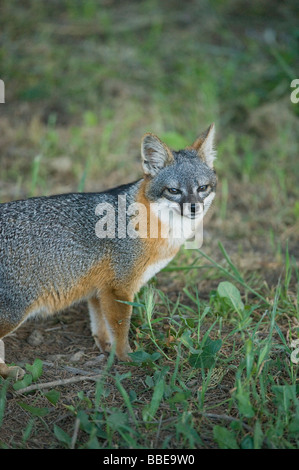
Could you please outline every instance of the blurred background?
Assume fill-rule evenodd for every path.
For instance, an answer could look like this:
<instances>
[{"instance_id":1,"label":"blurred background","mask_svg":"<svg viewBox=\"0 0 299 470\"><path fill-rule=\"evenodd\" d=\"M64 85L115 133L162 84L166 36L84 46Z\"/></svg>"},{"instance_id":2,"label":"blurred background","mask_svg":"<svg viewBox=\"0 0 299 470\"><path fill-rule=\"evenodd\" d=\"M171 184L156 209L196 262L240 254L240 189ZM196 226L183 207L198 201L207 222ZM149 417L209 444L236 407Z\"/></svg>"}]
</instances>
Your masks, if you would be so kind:
<instances>
[{"instance_id":1,"label":"blurred background","mask_svg":"<svg viewBox=\"0 0 299 470\"><path fill-rule=\"evenodd\" d=\"M145 132L153 132L175 149L188 145L212 122L216 122L218 155L216 166L219 179L218 194L209 226L212 238L227 239L234 251L243 250L279 255L287 240L292 254L296 254L299 212L298 191L298 129L299 103L291 103L291 81L298 77L299 29L298 25L299 5L297 1L279 2L234 0L146 1L85 0L19 1L1 1L1 34L0 77L5 83L5 104L0 104L0 201L72 191L97 191L137 179L141 176L140 157L140 139Z\"/></svg>"}]
</instances>

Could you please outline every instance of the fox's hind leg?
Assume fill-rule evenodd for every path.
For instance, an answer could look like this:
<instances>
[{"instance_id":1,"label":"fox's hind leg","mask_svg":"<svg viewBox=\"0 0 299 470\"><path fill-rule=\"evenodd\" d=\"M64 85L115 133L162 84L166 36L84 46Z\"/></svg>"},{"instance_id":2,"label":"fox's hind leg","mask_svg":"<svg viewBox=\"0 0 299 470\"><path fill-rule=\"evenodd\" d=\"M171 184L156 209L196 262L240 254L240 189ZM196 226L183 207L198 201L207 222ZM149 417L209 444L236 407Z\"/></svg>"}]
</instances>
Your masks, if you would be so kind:
<instances>
[{"instance_id":1,"label":"fox's hind leg","mask_svg":"<svg viewBox=\"0 0 299 470\"><path fill-rule=\"evenodd\" d=\"M106 322L101 309L101 304L99 299L95 296L88 300L89 313L91 322L91 326L92 334L94 338L96 344L102 352L109 352L111 347L111 338L107 329Z\"/></svg>"},{"instance_id":2,"label":"fox's hind leg","mask_svg":"<svg viewBox=\"0 0 299 470\"><path fill-rule=\"evenodd\" d=\"M0 323L0 375L4 378L6 378L10 377L16 380L19 380L23 377L25 373L23 369L22 369L18 366L7 366L5 363L5 349L3 340L1 338L2 338L15 329L15 327L12 327L8 328L7 325L4 325Z\"/></svg>"}]
</instances>

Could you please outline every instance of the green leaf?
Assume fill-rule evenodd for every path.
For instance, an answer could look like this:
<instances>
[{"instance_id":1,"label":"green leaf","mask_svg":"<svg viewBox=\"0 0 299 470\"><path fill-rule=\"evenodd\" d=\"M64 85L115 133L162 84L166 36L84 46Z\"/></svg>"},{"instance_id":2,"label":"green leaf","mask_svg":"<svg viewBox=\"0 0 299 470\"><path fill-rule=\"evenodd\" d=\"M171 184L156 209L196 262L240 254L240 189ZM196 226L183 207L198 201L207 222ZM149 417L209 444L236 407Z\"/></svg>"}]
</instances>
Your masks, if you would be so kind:
<instances>
[{"instance_id":1,"label":"green leaf","mask_svg":"<svg viewBox=\"0 0 299 470\"><path fill-rule=\"evenodd\" d=\"M151 359L153 362L157 360L161 357L163 356L157 351L151 354Z\"/></svg>"},{"instance_id":2,"label":"green leaf","mask_svg":"<svg viewBox=\"0 0 299 470\"><path fill-rule=\"evenodd\" d=\"M203 444L199 435L193 427L192 421L185 418L184 413L182 417L175 425L176 431L176 432L181 435L184 439L188 441L188 448L193 448L198 444Z\"/></svg>"},{"instance_id":3,"label":"green leaf","mask_svg":"<svg viewBox=\"0 0 299 470\"><path fill-rule=\"evenodd\" d=\"M273 385L272 388L273 393L274 391L275 398L274 400L277 406L281 411L285 413L289 412L293 402L294 406L298 406L298 400L297 395L298 393L296 389L296 385Z\"/></svg>"},{"instance_id":4,"label":"green leaf","mask_svg":"<svg viewBox=\"0 0 299 470\"><path fill-rule=\"evenodd\" d=\"M33 364L33 365L26 364L26 370L31 373L32 377L32 378L34 382L38 380L42 374L43 370L43 363L40 359L36 358Z\"/></svg>"},{"instance_id":5,"label":"green leaf","mask_svg":"<svg viewBox=\"0 0 299 470\"><path fill-rule=\"evenodd\" d=\"M239 449L234 433L223 427L218 425L215 425L213 429L214 438L221 449Z\"/></svg>"},{"instance_id":6,"label":"green leaf","mask_svg":"<svg viewBox=\"0 0 299 470\"><path fill-rule=\"evenodd\" d=\"M145 382L148 387L151 388L154 386L154 381L152 377L148 376L146 376Z\"/></svg>"},{"instance_id":7,"label":"green leaf","mask_svg":"<svg viewBox=\"0 0 299 470\"><path fill-rule=\"evenodd\" d=\"M155 386L151 402L150 404L145 406L142 411L143 418L146 423L149 420L153 419L158 409L164 393L164 380L160 380Z\"/></svg>"},{"instance_id":8,"label":"green leaf","mask_svg":"<svg viewBox=\"0 0 299 470\"><path fill-rule=\"evenodd\" d=\"M44 395L50 402L51 403L56 406L57 403L60 397L60 392L54 389L46 393L44 393Z\"/></svg>"},{"instance_id":9,"label":"green leaf","mask_svg":"<svg viewBox=\"0 0 299 470\"><path fill-rule=\"evenodd\" d=\"M193 340L191 337L191 331L189 330L185 330L180 337L180 342L186 346L190 351L194 352L195 350L193 346Z\"/></svg>"},{"instance_id":10,"label":"green leaf","mask_svg":"<svg viewBox=\"0 0 299 470\"><path fill-rule=\"evenodd\" d=\"M222 344L222 340L220 339L216 340L212 340L208 338L201 352L197 354L191 354L188 361L191 366L195 368L205 368L209 369L214 365L217 353L220 349Z\"/></svg>"},{"instance_id":11,"label":"green leaf","mask_svg":"<svg viewBox=\"0 0 299 470\"><path fill-rule=\"evenodd\" d=\"M107 423L113 430L117 431L121 428L124 427L126 427L128 423L128 417L127 413L123 413L119 411L114 411L107 419Z\"/></svg>"},{"instance_id":12,"label":"green leaf","mask_svg":"<svg viewBox=\"0 0 299 470\"><path fill-rule=\"evenodd\" d=\"M96 436L92 436L88 441L85 446L85 448L90 449L102 449L102 447L98 441L98 440ZM99 436L97 437L102 437L103 436ZM106 434L105 437L103 438L106 438Z\"/></svg>"},{"instance_id":13,"label":"green leaf","mask_svg":"<svg viewBox=\"0 0 299 470\"><path fill-rule=\"evenodd\" d=\"M35 421L35 419L33 418L31 418L28 423L26 427L23 432L23 442L26 442L29 438L31 434Z\"/></svg>"},{"instance_id":14,"label":"green leaf","mask_svg":"<svg viewBox=\"0 0 299 470\"><path fill-rule=\"evenodd\" d=\"M77 414L77 418L78 418L80 422L80 426L82 430L88 434L90 434L93 428L93 426L91 422L89 420L88 414L83 410L79 410Z\"/></svg>"},{"instance_id":15,"label":"green leaf","mask_svg":"<svg viewBox=\"0 0 299 470\"><path fill-rule=\"evenodd\" d=\"M65 444L66 444L69 448L71 444L71 437L57 425L55 423L54 426L54 434L57 439L61 442Z\"/></svg>"},{"instance_id":16,"label":"green leaf","mask_svg":"<svg viewBox=\"0 0 299 470\"><path fill-rule=\"evenodd\" d=\"M209 338L208 338L205 343L205 344L203 348L203 353L207 354L216 355L216 354L220 349L222 345L222 341L221 339L213 340Z\"/></svg>"},{"instance_id":17,"label":"green leaf","mask_svg":"<svg viewBox=\"0 0 299 470\"><path fill-rule=\"evenodd\" d=\"M133 362L145 362L149 360L151 360L151 355L148 353L142 350L140 350L135 352L129 353L129 355Z\"/></svg>"},{"instance_id":18,"label":"green leaf","mask_svg":"<svg viewBox=\"0 0 299 470\"><path fill-rule=\"evenodd\" d=\"M192 391L179 391L181 392L177 392L169 399L169 403L176 403L185 402L190 398L191 392Z\"/></svg>"},{"instance_id":19,"label":"green leaf","mask_svg":"<svg viewBox=\"0 0 299 470\"><path fill-rule=\"evenodd\" d=\"M249 393L241 389L239 389L236 394L236 400L237 398L239 412L244 416L248 418L252 418L255 414L254 408L251 405Z\"/></svg>"},{"instance_id":20,"label":"green leaf","mask_svg":"<svg viewBox=\"0 0 299 470\"><path fill-rule=\"evenodd\" d=\"M254 444L253 439L251 436L245 436L241 443L241 448L244 449L252 449L254 448Z\"/></svg>"},{"instance_id":21,"label":"green leaf","mask_svg":"<svg viewBox=\"0 0 299 470\"><path fill-rule=\"evenodd\" d=\"M254 426L254 436L253 434L254 449L261 449L262 447L264 437L260 422L261 421L256 421L255 425Z\"/></svg>"},{"instance_id":22,"label":"green leaf","mask_svg":"<svg viewBox=\"0 0 299 470\"><path fill-rule=\"evenodd\" d=\"M49 413L49 409L45 407L41 408L32 406L27 404L23 402L18 402L19 406L21 406L21 408L27 411L34 416L42 417L48 414Z\"/></svg>"},{"instance_id":23,"label":"green leaf","mask_svg":"<svg viewBox=\"0 0 299 470\"><path fill-rule=\"evenodd\" d=\"M219 283L217 291L219 296L222 298L224 298L228 299L231 304L236 311L240 313L244 310L244 305L241 299L240 290L231 283L227 281L226 281Z\"/></svg>"},{"instance_id":24,"label":"green leaf","mask_svg":"<svg viewBox=\"0 0 299 470\"><path fill-rule=\"evenodd\" d=\"M129 398L131 403L134 403L132 402L136 401L137 397L137 395L135 391L136 390L130 390L129 393Z\"/></svg>"}]
</instances>

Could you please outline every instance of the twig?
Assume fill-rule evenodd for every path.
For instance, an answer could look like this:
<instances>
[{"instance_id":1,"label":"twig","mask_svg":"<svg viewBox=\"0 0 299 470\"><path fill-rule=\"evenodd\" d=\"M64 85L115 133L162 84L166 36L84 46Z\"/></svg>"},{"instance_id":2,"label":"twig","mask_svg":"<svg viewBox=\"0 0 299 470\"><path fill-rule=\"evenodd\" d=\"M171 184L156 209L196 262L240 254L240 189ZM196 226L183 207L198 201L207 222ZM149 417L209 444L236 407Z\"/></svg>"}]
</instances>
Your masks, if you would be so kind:
<instances>
[{"instance_id":1,"label":"twig","mask_svg":"<svg viewBox=\"0 0 299 470\"><path fill-rule=\"evenodd\" d=\"M251 432L253 432L253 429L249 426L240 420L240 419L232 417L227 415L221 414L207 413L203 412L200 414L204 417L206 417L214 419L224 420L234 422L239 422L244 428L245 429Z\"/></svg>"},{"instance_id":2,"label":"twig","mask_svg":"<svg viewBox=\"0 0 299 470\"><path fill-rule=\"evenodd\" d=\"M100 369L99 368L95 369L96 368L91 369L90 371L69 366L57 366L53 363L48 361L43 361L43 366L50 367L55 367L60 370L65 370L73 374L83 375L87 375L91 372L98 373L100 373Z\"/></svg>"},{"instance_id":3,"label":"twig","mask_svg":"<svg viewBox=\"0 0 299 470\"><path fill-rule=\"evenodd\" d=\"M80 421L77 417L75 421L74 431L71 442L71 444L70 448L73 449L75 448L75 446L77 439L80 423Z\"/></svg>"},{"instance_id":4,"label":"twig","mask_svg":"<svg viewBox=\"0 0 299 470\"><path fill-rule=\"evenodd\" d=\"M74 377L66 379L62 379L50 382L47 382L39 384L34 384L16 391L15 392L16 395L20 395L29 392L36 390L41 390L54 387L63 385L67 385L71 383L75 383L81 381L88 380L97 381L102 375L103 374L98 374L96 375L90 376L86 376Z\"/></svg>"}]
</instances>

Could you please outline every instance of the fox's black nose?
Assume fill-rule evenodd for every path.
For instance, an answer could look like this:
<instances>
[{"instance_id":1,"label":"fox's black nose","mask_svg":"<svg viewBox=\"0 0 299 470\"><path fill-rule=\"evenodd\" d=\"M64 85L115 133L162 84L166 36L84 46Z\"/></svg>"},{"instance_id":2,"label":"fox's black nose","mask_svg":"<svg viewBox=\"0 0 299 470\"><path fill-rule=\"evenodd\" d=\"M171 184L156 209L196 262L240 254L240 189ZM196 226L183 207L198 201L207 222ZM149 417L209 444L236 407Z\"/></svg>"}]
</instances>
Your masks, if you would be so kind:
<instances>
[{"instance_id":1,"label":"fox's black nose","mask_svg":"<svg viewBox=\"0 0 299 470\"><path fill-rule=\"evenodd\" d=\"M191 207L190 207L192 215L193 214L197 213L196 212L196 204L195 203L191 203Z\"/></svg>"}]
</instances>

